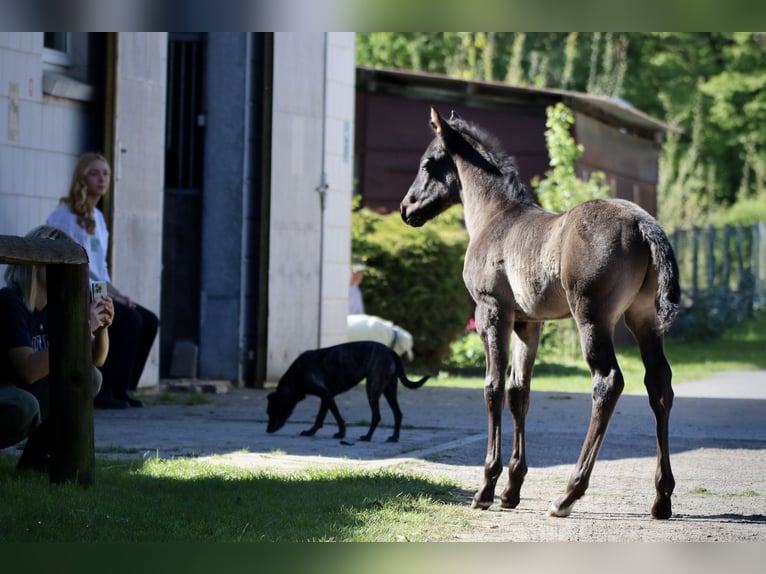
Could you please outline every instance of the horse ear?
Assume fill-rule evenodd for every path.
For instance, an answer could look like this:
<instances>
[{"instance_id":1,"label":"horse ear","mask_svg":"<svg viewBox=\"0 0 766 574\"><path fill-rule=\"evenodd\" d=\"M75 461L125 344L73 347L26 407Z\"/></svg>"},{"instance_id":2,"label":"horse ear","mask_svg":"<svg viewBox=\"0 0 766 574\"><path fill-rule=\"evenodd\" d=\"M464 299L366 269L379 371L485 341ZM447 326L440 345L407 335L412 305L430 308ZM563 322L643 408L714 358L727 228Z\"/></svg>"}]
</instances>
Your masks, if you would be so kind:
<instances>
[{"instance_id":1,"label":"horse ear","mask_svg":"<svg viewBox=\"0 0 766 574\"><path fill-rule=\"evenodd\" d=\"M461 117L453 110L451 110L450 121L461 119Z\"/></svg>"},{"instance_id":2,"label":"horse ear","mask_svg":"<svg viewBox=\"0 0 766 574\"><path fill-rule=\"evenodd\" d=\"M432 106L431 109L430 124L433 129L438 135L442 135L442 127L443 121L441 116L437 110Z\"/></svg>"}]
</instances>

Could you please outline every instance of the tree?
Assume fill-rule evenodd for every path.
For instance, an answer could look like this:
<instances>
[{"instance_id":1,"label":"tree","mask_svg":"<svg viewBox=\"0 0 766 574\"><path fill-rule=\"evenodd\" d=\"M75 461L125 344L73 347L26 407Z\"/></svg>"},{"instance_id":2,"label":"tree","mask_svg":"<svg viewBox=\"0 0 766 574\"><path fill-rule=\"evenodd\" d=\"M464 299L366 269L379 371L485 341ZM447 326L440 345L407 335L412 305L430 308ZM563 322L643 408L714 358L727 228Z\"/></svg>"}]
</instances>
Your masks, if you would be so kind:
<instances>
[{"instance_id":1,"label":"tree","mask_svg":"<svg viewBox=\"0 0 766 574\"><path fill-rule=\"evenodd\" d=\"M588 181L581 180L576 173L576 164L584 150L582 144L577 144L571 134L570 129L574 122L574 113L564 104L560 102L553 106L549 106L546 111L546 128L545 136L551 167L542 179L536 176L530 181L543 207L551 211L562 212L590 199L610 197L610 189L602 171L593 172Z\"/></svg>"}]
</instances>

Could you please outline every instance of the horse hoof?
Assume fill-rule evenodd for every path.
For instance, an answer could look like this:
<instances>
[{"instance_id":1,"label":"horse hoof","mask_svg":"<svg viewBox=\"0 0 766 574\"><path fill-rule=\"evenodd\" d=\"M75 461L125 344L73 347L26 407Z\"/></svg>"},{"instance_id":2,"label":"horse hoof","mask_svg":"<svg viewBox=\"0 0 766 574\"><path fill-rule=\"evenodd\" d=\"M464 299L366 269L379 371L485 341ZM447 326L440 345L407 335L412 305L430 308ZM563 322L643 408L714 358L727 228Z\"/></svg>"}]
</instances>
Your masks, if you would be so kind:
<instances>
[{"instance_id":1,"label":"horse hoof","mask_svg":"<svg viewBox=\"0 0 766 574\"><path fill-rule=\"evenodd\" d=\"M398 438L392 436L387 439L386 442L391 443L396 443L398 442Z\"/></svg>"},{"instance_id":2,"label":"horse hoof","mask_svg":"<svg viewBox=\"0 0 766 574\"><path fill-rule=\"evenodd\" d=\"M571 513L573 505L566 507L560 507L555 504L552 504L548 511L548 515L552 517L557 517L561 518L568 517Z\"/></svg>"},{"instance_id":3,"label":"horse hoof","mask_svg":"<svg viewBox=\"0 0 766 574\"><path fill-rule=\"evenodd\" d=\"M520 502L520 498L510 499L505 498L501 497L500 506L503 508L514 509L518 506Z\"/></svg>"},{"instance_id":4,"label":"horse hoof","mask_svg":"<svg viewBox=\"0 0 766 574\"><path fill-rule=\"evenodd\" d=\"M491 505L491 501L490 503L479 501L473 498L472 503L472 508L482 510L488 510Z\"/></svg>"},{"instance_id":5,"label":"horse hoof","mask_svg":"<svg viewBox=\"0 0 766 574\"><path fill-rule=\"evenodd\" d=\"M652 507L651 514L653 518L665 520L670 518L672 515L671 502L669 498L665 498L656 500Z\"/></svg>"},{"instance_id":6,"label":"horse hoof","mask_svg":"<svg viewBox=\"0 0 766 574\"><path fill-rule=\"evenodd\" d=\"M508 485L501 494L500 499L500 504L502 508L506 508L511 509L515 508L519 505L520 501L520 487L516 488L512 485Z\"/></svg>"}]
</instances>

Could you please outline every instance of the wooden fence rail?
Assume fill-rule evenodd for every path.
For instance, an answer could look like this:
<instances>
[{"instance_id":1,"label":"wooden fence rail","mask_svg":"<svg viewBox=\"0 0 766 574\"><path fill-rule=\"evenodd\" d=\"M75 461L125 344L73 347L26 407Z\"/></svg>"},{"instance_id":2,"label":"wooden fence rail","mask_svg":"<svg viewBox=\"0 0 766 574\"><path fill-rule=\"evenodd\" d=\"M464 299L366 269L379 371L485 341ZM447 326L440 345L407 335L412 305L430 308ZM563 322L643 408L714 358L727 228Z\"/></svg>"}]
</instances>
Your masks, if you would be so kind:
<instances>
[{"instance_id":1,"label":"wooden fence rail","mask_svg":"<svg viewBox=\"0 0 766 574\"><path fill-rule=\"evenodd\" d=\"M695 302L701 294L717 292L751 296L754 309L766 306L766 221L747 226L739 225L718 227L710 226L676 230L670 238L678 261L682 291Z\"/></svg>"},{"instance_id":2,"label":"wooden fence rail","mask_svg":"<svg viewBox=\"0 0 766 574\"><path fill-rule=\"evenodd\" d=\"M50 481L54 483L74 481L87 486L95 481L95 460L92 383L92 363L90 333L88 328L89 304L88 258L83 248L71 240L30 239L0 235L0 264L46 265L47 271L51 409L51 420L53 439L50 467Z\"/></svg>"}]
</instances>

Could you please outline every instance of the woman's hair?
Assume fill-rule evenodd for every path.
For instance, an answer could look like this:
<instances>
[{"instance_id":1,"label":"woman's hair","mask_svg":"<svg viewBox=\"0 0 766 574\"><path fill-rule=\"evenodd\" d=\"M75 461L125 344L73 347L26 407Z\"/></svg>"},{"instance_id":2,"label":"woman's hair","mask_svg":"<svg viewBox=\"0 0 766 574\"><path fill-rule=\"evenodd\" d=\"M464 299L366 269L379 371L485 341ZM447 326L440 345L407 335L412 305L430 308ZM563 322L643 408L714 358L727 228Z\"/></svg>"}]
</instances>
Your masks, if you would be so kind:
<instances>
[{"instance_id":1,"label":"woman's hair","mask_svg":"<svg viewBox=\"0 0 766 574\"><path fill-rule=\"evenodd\" d=\"M39 288L36 270L37 266L26 264L11 264L6 267L4 275L5 281L8 286L17 289L20 293L29 312L33 310L38 288ZM30 239L51 239L56 240L69 237L64 232L57 228L47 225L43 225L35 228L24 237Z\"/></svg>"},{"instance_id":2,"label":"woman's hair","mask_svg":"<svg viewBox=\"0 0 766 574\"><path fill-rule=\"evenodd\" d=\"M77 223L90 234L94 234L96 223L93 214L93 209L87 200L87 187L83 181L91 164L95 161L102 161L108 165L110 164L102 155L96 152L89 152L80 156L72 174L68 195L61 199L61 203L67 203L70 209L77 217Z\"/></svg>"}]
</instances>

